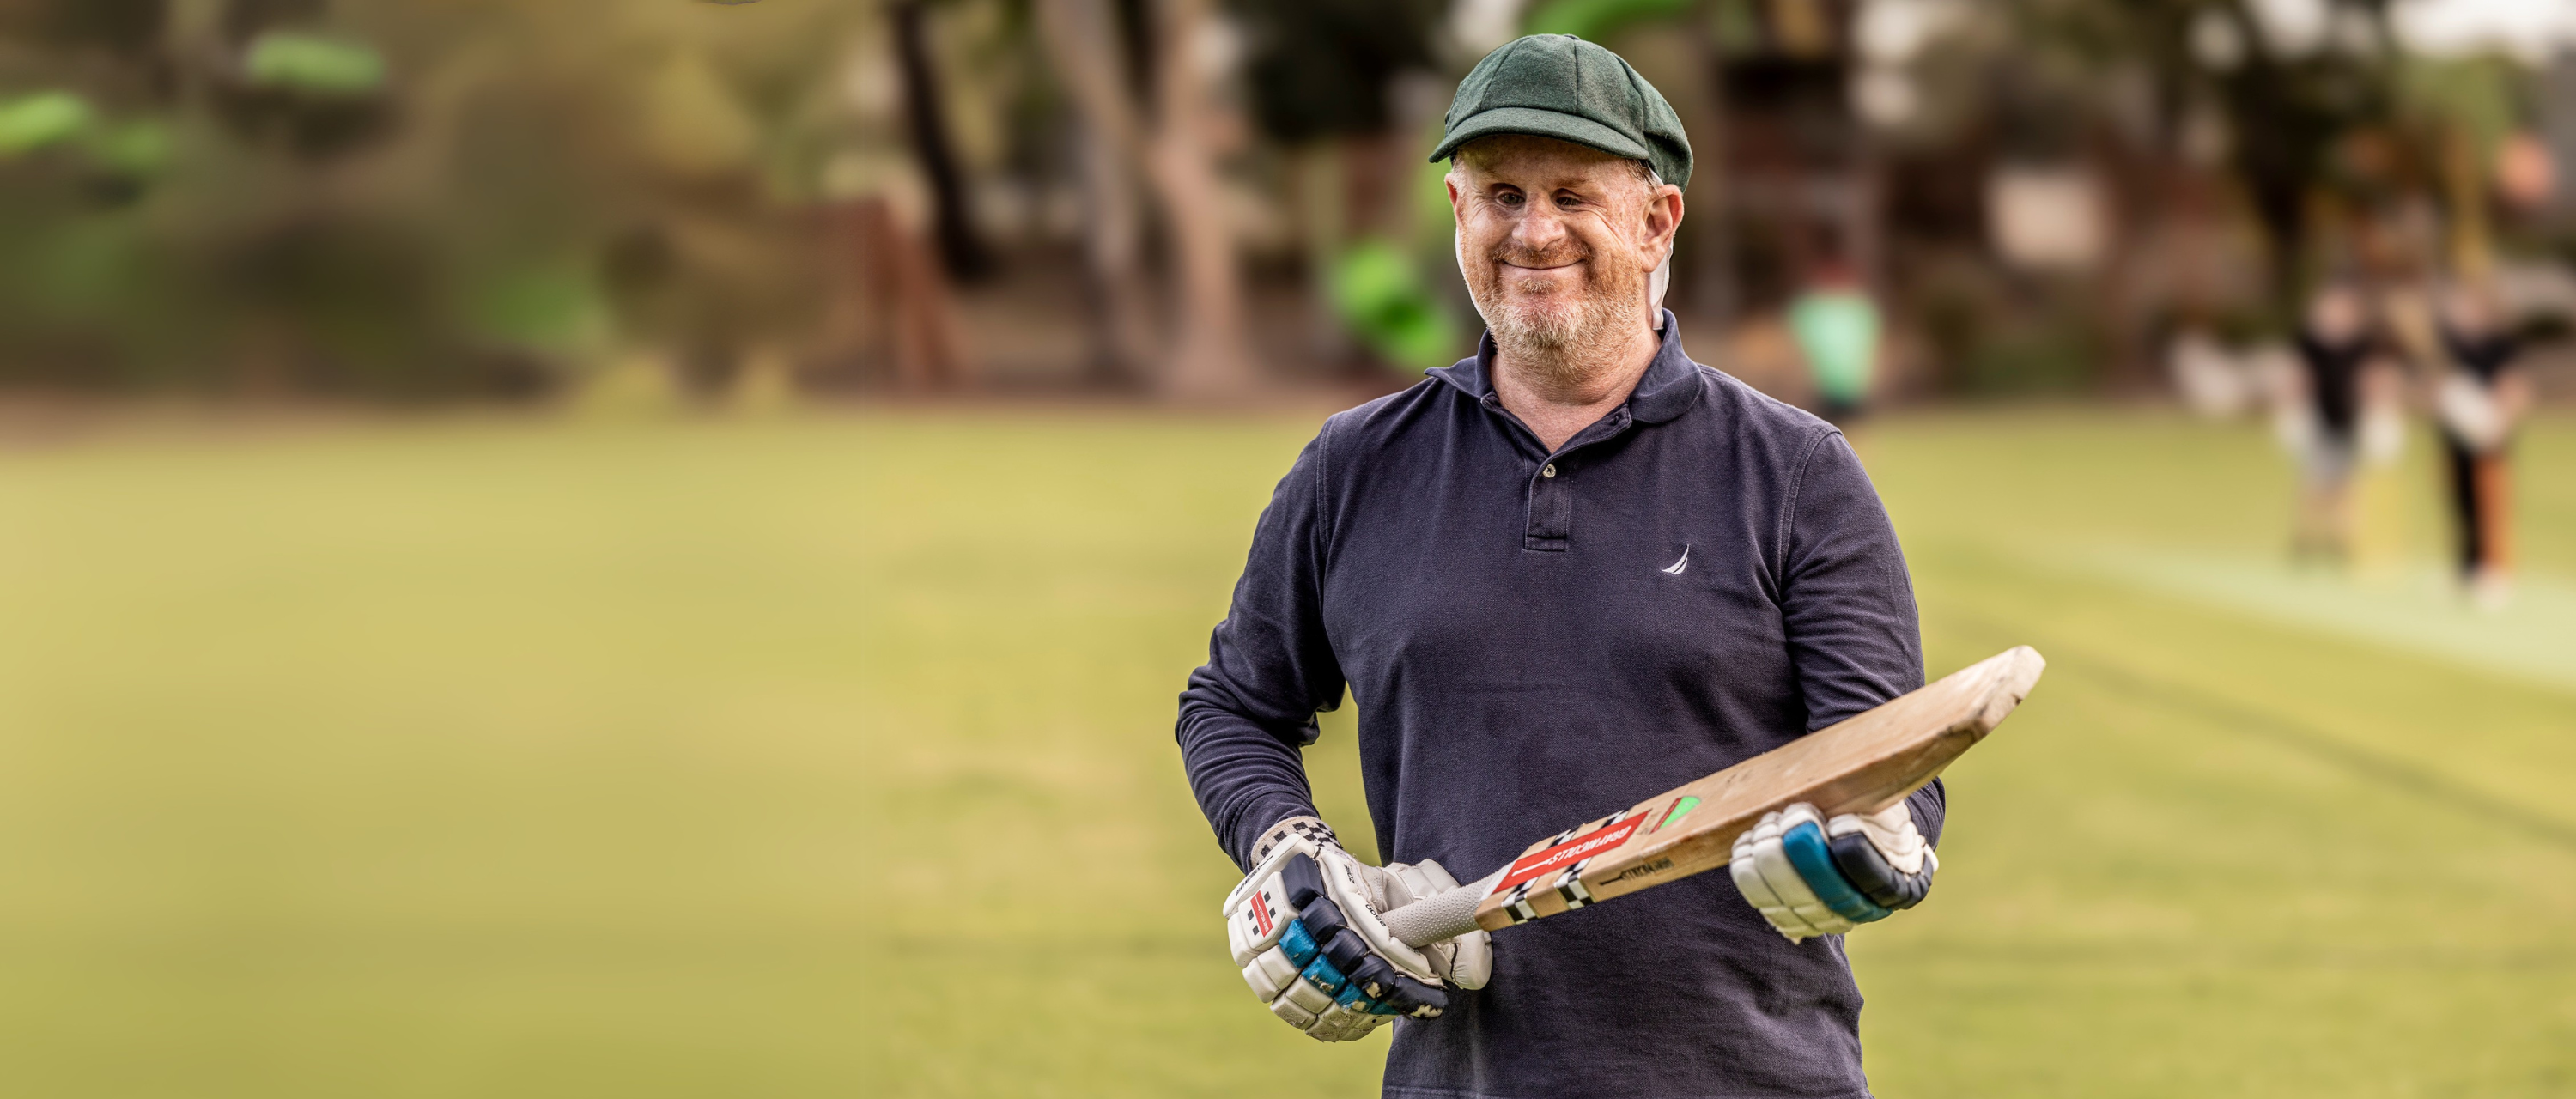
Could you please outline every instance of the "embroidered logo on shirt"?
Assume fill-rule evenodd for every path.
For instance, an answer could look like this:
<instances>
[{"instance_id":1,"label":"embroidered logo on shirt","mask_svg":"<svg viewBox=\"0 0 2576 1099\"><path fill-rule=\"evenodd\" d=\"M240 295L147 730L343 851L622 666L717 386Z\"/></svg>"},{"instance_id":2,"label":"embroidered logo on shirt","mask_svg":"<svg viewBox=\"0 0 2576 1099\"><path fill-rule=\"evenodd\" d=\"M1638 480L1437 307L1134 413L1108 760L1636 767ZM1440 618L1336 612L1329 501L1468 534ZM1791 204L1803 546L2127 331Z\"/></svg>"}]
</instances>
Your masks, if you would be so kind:
<instances>
[{"instance_id":1,"label":"embroidered logo on shirt","mask_svg":"<svg viewBox=\"0 0 2576 1099\"><path fill-rule=\"evenodd\" d=\"M1679 575L1683 573L1686 567L1690 550L1687 544L1681 557L1669 566L1662 568L1660 572L1671 575Z\"/></svg>"}]
</instances>

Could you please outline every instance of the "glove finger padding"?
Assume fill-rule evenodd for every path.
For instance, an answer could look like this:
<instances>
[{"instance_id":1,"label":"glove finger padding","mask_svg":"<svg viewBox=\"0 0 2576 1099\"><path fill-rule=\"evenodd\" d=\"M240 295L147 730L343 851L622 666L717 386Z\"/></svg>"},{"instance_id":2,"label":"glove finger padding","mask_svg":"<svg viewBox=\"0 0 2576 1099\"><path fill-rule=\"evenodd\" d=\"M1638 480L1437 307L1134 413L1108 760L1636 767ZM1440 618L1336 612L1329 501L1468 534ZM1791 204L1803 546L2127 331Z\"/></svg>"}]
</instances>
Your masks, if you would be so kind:
<instances>
[{"instance_id":1,"label":"glove finger padding","mask_svg":"<svg viewBox=\"0 0 2576 1099\"><path fill-rule=\"evenodd\" d=\"M1481 929L1421 948L1439 977L1462 990L1481 989L1490 979L1493 956L1489 934ZM1390 898L1389 909L1420 899L1460 888L1456 878L1435 860L1426 859L1416 864L1389 864L1385 869L1394 873L1402 898Z\"/></svg>"},{"instance_id":2,"label":"glove finger padding","mask_svg":"<svg viewBox=\"0 0 2576 1099\"><path fill-rule=\"evenodd\" d=\"M1337 1003L1318 1016L1315 1022L1303 1028L1310 1037L1326 1042L1353 1041L1364 1037L1389 1017Z\"/></svg>"},{"instance_id":3,"label":"glove finger padding","mask_svg":"<svg viewBox=\"0 0 2576 1099\"><path fill-rule=\"evenodd\" d=\"M1891 913L1859 892L1834 863L1821 822L1810 819L1792 823L1780 836L1781 849L1798 876L1821 901L1837 915L1855 924L1881 920Z\"/></svg>"},{"instance_id":4,"label":"glove finger padding","mask_svg":"<svg viewBox=\"0 0 2576 1099\"><path fill-rule=\"evenodd\" d=\"M1384 873L1358 862L1336 846L1293 835L1268 848L1260 865L1229 894L1225 909L1230 945L1247 984L1280 1018L1321 1041L1355 1040L1396 1015L1433 1018L1446 1009L1446 995L1425 958L1388 934L1372 906L1370 875ZM1380 941L1392 944L1401 954L1380 949Z\"/></svg>"},{"instance_id":5,"label":"glove finger padding","mask_svg":"<svg viewBox=\"0 0 2576 1099\"><path fill-rule=\"evenodd\" d=\"M1315 945L1315 957L1306 963L1299 975L1303 985L1352 1011L1426 1018L1436 1017L1447 1009L1446 995L1435 978L1425 981L1374 951L1356 921L1376 918L1365 907L1349 908L1328 895L1311 902L1295 922L1295 933L1306 936Z\"/></svg>"},{"instance_id":6,"label":"glove finger padding","mask_svg":"<svg viewBox=\"0 0 2576 1099\"><path fill-rule=\"evenodd\" d=\"M1795 941L1818 935L1848 933L1855 925L1882 919L1923 899L1938 863L1902 803L1873 814L1844 814L1825 822L1811 804L1799 803L1767 815L1737 840L1730 870L1743 894L1783 936Z\"/></svg>"},{"instance_id":7,"label":"glove finger padding","mask_svg":"<svg viewBox=\"0 0 2576 1099\"><path fill-rule=\"evenodd\" d=\"M1818 822L1814 809L1802 804L1764 815L1754 828L1737 837L1729 870L1744 897L1784 936L1795 942L1806 938L1848 932L1853 925L1825 904L1789 860L1783 837L1796 824Z\"/></svg>"},{"instance_id":8,"label":"glove finger padding","mask_svg":"<svg viewBox=\"0 0 2576 1099\"><path fill-rule=\"evenodd\" d=\"M1392 877L1359 861L1337 846L1318 848L1314 859L1322 871L1324 894L1336 902L1348 926L1364 941L1365 947L1420 980L1436 982L1440 979L1430 962L1419 950L1400 941L1376 915L1385 900L1373 886Z\"/></svg>"},{"instance_id":9,"label":"glove finger padding","mask_svg":"<svg viewBox=\"0 0 2576 1099\"><path fill-rule=\"evenodd\" d=\"M1827 822L1828 848L1835 866L1853 886L1875 904L1892 911L1910 908L1925 898L1939 862L1914 825L1910 812L1902 802L1873 815L1845 814Z\"/></svg>"}]
</instances>

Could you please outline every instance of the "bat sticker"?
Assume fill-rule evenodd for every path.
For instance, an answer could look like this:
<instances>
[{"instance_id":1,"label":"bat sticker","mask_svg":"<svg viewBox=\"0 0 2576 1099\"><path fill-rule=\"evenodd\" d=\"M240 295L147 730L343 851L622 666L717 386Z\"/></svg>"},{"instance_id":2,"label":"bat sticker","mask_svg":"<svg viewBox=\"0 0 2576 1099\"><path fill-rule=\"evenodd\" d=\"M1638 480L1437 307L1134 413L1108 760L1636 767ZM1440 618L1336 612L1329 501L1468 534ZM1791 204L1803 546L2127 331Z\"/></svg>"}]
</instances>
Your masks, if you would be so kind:
<instances>
[{"instance_id":1,"label":"bat sticker","mask_svg":"<svg viewBox=\"0 0 2576 1099\"><path fill-rule=\"evenodd\" d=\"M1545 849L1525 856L1514 863L1495 887L1498 891L1512 888L1534 880L1557 868L1582 861L1616 847L1627 840L1644 818L1634 817L1621 820L1614 816L1606 825L1594 831L1563 840Z\"/></svg>"}]
</instances>

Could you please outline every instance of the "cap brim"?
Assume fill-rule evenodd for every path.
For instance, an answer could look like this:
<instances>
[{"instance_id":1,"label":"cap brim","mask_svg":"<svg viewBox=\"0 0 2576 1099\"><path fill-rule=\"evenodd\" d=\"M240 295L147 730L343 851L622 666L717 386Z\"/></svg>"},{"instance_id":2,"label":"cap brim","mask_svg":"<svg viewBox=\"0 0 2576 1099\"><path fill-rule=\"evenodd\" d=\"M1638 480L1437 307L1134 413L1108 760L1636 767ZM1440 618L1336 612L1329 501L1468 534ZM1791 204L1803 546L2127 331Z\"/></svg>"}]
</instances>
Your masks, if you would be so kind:
<instances>
[{"instance_id":1,"label":"cap brim","mask_svg":"<svg viewBox=\"0 0 2576 1099\"><path fill-rule=\"evenodd\" d=\"M1484 137L1500 135L1523 135L1545 137L1587 146L1616 156L1638 160L1650 160L1650 153L1643 145L1598 122L1575 115L1539 108L1521 107L1499 107L1480 112L1448 133L1427 160L1434 162L1449 159L1464 144Z\"/></svg>"}]
</instances>

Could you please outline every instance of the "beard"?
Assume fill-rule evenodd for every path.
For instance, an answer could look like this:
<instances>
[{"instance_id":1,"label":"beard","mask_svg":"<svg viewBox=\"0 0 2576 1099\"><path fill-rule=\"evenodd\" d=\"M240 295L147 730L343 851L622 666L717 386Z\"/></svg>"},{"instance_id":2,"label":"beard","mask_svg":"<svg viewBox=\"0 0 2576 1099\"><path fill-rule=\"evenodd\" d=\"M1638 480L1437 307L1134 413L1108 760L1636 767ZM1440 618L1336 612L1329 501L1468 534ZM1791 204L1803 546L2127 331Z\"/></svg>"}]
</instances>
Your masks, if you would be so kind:
<instances>
[{"instance_id":1,"label":"beard","mask_svg":"<svg viewBox=\"0 0 2576 1099\"><path fill-rule=\"evenodd\" d=\"M1497 344L1521 364L1575 382L1597 356L1586 353L1614 347L1644 326L1649 275L1632 263L1600 262L1590 248L1569 239L1547 250L1528 249L1507 238L1489 249L1482 263L1471 263L1462 240L1458 258L1472 299ZM1557 286L1543 284L1515 290L1505 285L1502 266L1553 267L1581 261L1582 283L1568 301Z\"/></svg>"}]
</instances>

